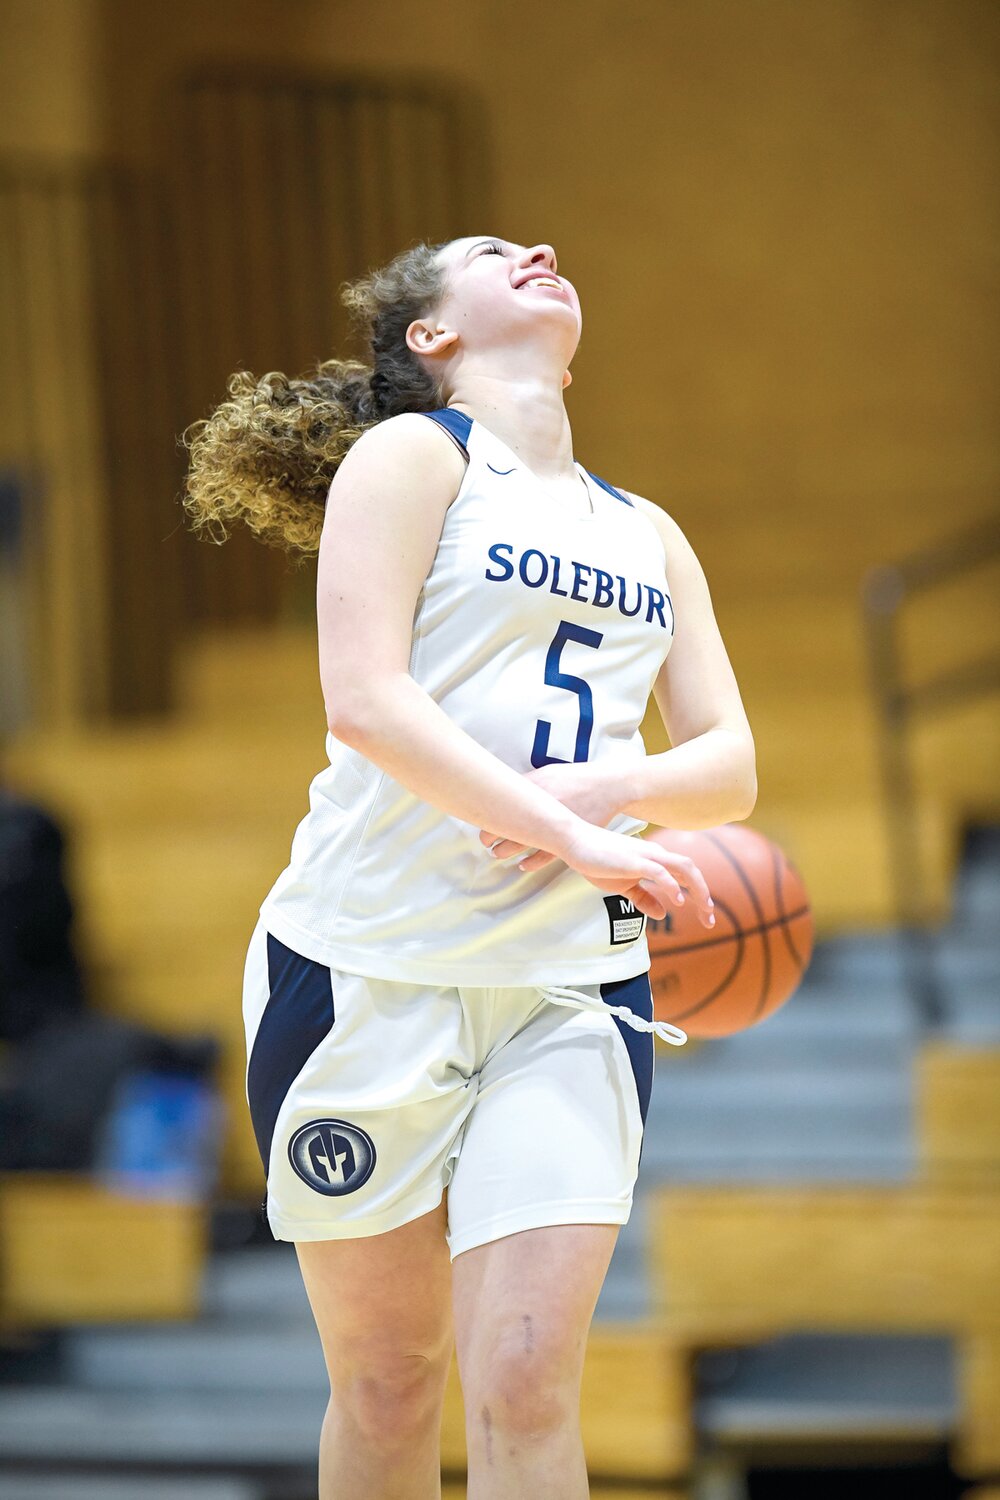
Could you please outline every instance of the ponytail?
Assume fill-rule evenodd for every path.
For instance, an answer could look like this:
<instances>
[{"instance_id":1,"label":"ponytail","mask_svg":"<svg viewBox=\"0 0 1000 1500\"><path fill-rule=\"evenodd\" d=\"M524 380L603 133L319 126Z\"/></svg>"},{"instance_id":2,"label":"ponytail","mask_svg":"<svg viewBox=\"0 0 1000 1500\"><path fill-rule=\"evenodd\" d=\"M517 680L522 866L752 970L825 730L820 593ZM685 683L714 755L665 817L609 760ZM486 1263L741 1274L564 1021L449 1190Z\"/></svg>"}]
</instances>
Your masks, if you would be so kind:
<instances>
[{"instance_id":1,"label":"ponytail","mask_svg":"<svg viewBox=\"0 0 1000 1500\"><path fill-rule=\"evenodd\" d=\"M433 311L444 294L444 273L435 255L444 246L421 243L397 256L388 266L341 287L341 299L367 338L371 363L329 359L298 379L273 371L258 378L243 370L231 375L227 385L229 396L210 416L189 426L181 439L191 456L183 500L196 534L217 544L225 541L232 521L243 523L264 542L306 555L318 551L328 487L347 451L366 429L400 412L433 410L443 403L440 385L404 341L410 322Z\"/></svg>"}]
</instances>

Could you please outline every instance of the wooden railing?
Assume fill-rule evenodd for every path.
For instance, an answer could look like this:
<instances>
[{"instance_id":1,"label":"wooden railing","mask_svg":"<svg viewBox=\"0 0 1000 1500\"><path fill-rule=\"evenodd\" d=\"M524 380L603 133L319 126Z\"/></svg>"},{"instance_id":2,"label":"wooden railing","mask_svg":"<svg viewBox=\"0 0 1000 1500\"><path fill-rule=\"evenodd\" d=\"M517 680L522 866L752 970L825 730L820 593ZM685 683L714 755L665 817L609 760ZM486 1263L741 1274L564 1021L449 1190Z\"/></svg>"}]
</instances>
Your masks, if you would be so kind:
<instances>
[{"instance_id":1,"label":"wooden railing","mask_svg":"<svg viewBox=\"0 0 1000 1500\"><path fill-rule=\"evenodd\" d=\"M918 799L913 767L912 738L919 722L1000 688L1000 653L990 652L956 664L923 681L907 683L900 652L900 613L917 596L964 577L1000 556L1000 518L999 514L940 545L871 571L865 581L863 598L872 687L879 714L881 764L884 806L888 825L892 877L907 980L917 1008L929 1030L939 1027L944 1018L944 1001L936 974L934 937L927 906L925 877L918 828Z\"/></svg>"}]
</instances>

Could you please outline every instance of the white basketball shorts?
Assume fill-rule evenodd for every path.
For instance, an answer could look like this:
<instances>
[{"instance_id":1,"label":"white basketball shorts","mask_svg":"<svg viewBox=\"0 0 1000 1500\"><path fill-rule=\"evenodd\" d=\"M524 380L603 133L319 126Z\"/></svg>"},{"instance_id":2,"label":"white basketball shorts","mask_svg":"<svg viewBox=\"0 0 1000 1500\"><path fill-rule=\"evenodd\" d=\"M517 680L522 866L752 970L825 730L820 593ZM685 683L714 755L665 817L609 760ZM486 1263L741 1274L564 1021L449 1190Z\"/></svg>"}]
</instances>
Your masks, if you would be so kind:
<instances>
[{"instance_id":1,"label":"white basketball shorts","mask_svg":"<svg viewBox=\"0 0 1000 1500\"><path fill-rule=\"evenodd\" d=\"M538 987L437 986L381 979L327 967L298 955L268 933L260 920L252 936L246 962L243 1006L248 1048L247 1099L267 1179L267 1218L276 1239L306 1241L371 1236L400 1226L437 1207L446 1188L450 1255L528 1228L574 1223L624 1223L629 1217L654 1066L649 975L581 986L558 1004ZM624 1025L621 1008L634 1019Z\"/></svg>"}]
</instances>

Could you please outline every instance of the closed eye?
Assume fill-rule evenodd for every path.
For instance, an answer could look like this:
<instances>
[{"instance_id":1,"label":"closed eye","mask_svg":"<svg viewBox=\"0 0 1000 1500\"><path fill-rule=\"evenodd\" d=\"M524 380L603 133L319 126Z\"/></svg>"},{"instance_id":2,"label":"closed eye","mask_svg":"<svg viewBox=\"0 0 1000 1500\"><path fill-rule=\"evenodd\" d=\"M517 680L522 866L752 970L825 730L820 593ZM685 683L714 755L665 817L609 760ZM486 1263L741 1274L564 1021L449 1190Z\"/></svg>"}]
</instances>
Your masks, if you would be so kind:
<instances>
[{"instance_id":1,"label":"closed eye","mask_svg":"<svg viewBox=\"0 0 1000 1500\"><path fill-rule=\"evenodd\" d=\"M504 254L504 250L502 246L495 242L491 242L484 247L482 253L487 253Z\"/></svg>"}]
</instances>

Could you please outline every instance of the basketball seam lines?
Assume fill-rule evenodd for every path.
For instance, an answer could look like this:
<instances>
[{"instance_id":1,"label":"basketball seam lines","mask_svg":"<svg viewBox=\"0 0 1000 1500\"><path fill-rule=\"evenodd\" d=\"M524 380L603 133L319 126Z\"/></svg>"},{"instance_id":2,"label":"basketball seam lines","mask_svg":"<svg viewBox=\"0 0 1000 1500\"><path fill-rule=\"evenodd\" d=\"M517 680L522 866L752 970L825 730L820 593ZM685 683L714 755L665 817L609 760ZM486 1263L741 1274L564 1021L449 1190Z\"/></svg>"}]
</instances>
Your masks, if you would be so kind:
<instances>
[{"instance_id":1,"label":"basketball seam lines","mask_svg":"<svg viewBox=\"0 0 1000 1500\"><path fill-rule=\"evenodd\" d=\"M762 924L761 931L764 954L764 961L760 995L753 1013L751 1025L759 1019L767 1000L770 983L772 961L764 914L755 890L737 859L718 836L708 833L707 838L723 855L736 872L748 895L759 920Z\"/></svg>"},{"instance_id":2,"label":"basketball seam lines","mask_svg":"<svg viewBox=\"0 0 1000 1500\"><path fill-rule=\"evenodd\" d=\"M793 921L808 914L810 907L806 905L789 912L785 912L781 917L750 927L742 928L734 925L734 932L725 933L701 942L688 944L680 947L674 947L655 950L653 956L673 956L716 946L745 937L756 935Z\"/></svg>"},{"instance_id":3,"label":"basketball seam lines","mask_svg":"<svg viewBox=\"0 0 1000 1500\"><path fill-rule=\"evenodd\" d=\"M791 912L785 912L782 917L751 928L740 928L731 909L723 902L716 900L716 909L724 912L733 922L733 931L705 941L676 948L652 951L651 957L682 955L694 951L701 951L735 941L737 946L733 965L724 977L709 994L684 1012L671 1012L670 1019L674 1024L681 1024L704 1009L726 989L741 967L745 938L762 933L776 926L783 926L800 917L808 915L810 908L806 905Z\"/></svg>"},{"instance_id":4,"label":"basketball seam lines","mask_svg":"<svg viewBox=\"0 0 1000 1500\"><path fill-rule=\"evenodd\" d=\"M671 1019L676 1023L682 1022L695 1015L713 1002L719 995L725 991L741 967L745 944L745 932L737 926L734 932L725 939L735 938L737 945L732 966L723 978L710 993L684 1012L672 1015ZM701 945L691 945L695 948L699 947L716 946L718 940Z\"/></svg>"},{"instance_id":5,"label":"basketball seam lines","mask_svg":"<svg viewBox=\"0 0 1000 1500\"><path fill-rule=\"evenodd\" d=\"M779 860L779 852L775 844L770 844L770 852L774 875L774 894L776 907L781 917L785 917L785 910L783 904L782 875L781 864ZM804 962L795 945L787 925L783 923L783 937L791 955L798 966L800 978L804 970Z\"/></svg>"}]
</instances>

